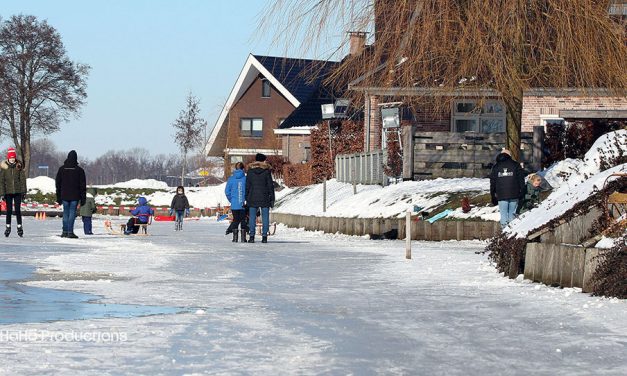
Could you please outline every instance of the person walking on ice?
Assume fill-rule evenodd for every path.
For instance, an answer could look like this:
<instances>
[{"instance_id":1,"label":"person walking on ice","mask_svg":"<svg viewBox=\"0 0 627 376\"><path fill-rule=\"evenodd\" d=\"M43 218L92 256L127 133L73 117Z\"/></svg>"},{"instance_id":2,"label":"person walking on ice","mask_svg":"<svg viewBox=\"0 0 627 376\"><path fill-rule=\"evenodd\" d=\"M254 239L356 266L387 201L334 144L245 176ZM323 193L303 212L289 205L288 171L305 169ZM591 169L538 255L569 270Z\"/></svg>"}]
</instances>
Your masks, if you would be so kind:
<instances>
[{"instance_id":1,"label":"person walking on ice","mask_svg":"<svg viewBox=\"0 0 627 376\"><path fill-rule=\"evenodd\" d=\"M5 237L9 236L11 232L13 210L15 210L15 215L17 223L17 232L18 236L22 237L23 233L21 209L21 204L27 191L26 180L26 174L24 170L23 163L17 159L17 154L14 148L10 147L7 153L7 160L0 162L0 196L4 197L6 204L6 228L4 233Z\"/></svg>"},{"instance_id":2,"label":"person walking on ice","mask_svg":"<svg viewBox=\"0 0 627 376\"><path fill-rule=\"evenodd\" d=\"M238 228L241 224L241 242L246 242L246 236L247 226L245 205L246 193L246 176L244 172L244 164L241 162L236 162L235 169L232 174L228 179L225 189L225 194L231 205L231 210L233 219L226 231L226 235L233 233L233 242L238 242Z\"/></svg>"},{"instance_id":3,"label":"person walking on ice","mask_svg":"<svg viewBox=\"0 0 627 376\"><path fill-rule=\"evenodd\" d=\"M170 208L170 215L175 214L175 231L179 231L182 230L183 216L189 216L190 212L190 207L188 199L185 194L183 186L178 186L176 193L172 200Z\"/></svg>"},{"instance_id":4,"label":"person walking on ice","mask_svg":"<svg viewBox=\"0 0 627 376\"><path fill-rule=\"evenodd\" d=\"M74 226L78 204L85 205L86 201L86 178L84 170L78 164L76 151L72 150L69 153L67 158L59 169L55 178L57 202L63 206L62 237L73 238L79 238L74 233Z\"/></svg>"},{"instance_id":5,"label":"person walking on ice","mask_svg":"<svg viewBox=\"0 0 627 376\"><path fill-rule=\"evenodd\" d=\"M257 210L261 209L262 229L262 243L267 243L267 239L269 228L269 209L274 206L275 199L274 184L271 173L271 167L266 161L266 155L259 153L255 157L255 161L248 166L248 172L246 180L246 202L249 208L249 239L248 243L254 243L255 239L256 221L255 221Z\"/></svg>"},{"instance_id":6,"label":"person walking on ice","mask_svg":"<svg viewBox=\"0 0 627 376\"><path fill-rule=\"evenodd\" d=\"M86 198L85 204L80 206L79 213L81 217L83 223L84 235L93 235L92 224L92 216L97 210L95 201L95 197L97 193L96 187L87 189Z\"/></svg>"}]
</instances>

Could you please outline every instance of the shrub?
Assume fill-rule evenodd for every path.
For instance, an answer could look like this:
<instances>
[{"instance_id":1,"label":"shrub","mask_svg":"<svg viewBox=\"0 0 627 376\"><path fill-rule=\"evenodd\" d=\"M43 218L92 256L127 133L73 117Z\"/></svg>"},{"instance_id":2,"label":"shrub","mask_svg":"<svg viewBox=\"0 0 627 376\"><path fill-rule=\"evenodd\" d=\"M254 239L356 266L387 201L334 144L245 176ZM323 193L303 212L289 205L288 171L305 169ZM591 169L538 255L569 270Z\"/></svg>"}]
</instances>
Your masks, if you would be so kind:
<instances>
[{"instance_id":1,"label":"shrub","mask_svg":"<svg viewBox=\"0 0 627 376\"><path fill-rule=\"evenodd\" d=\"M295 164L288 164L283 166L283 172L284 182L286 186L290 187L305 186L313 184L312 173L312 167L310 163L297 165Z\"/></svg>"}]
</instances>

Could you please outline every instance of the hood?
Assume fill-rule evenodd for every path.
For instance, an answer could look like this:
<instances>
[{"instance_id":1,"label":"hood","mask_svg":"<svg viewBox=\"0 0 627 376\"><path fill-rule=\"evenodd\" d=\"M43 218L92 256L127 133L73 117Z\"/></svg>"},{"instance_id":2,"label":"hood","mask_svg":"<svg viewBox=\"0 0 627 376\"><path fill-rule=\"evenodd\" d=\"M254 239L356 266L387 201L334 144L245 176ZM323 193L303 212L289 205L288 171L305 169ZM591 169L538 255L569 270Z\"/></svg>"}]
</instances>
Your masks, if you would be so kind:
<instances>
[{"instance_id":1,"label":"hood","mask_svg":"<svg viewBox=\"0 0 627 376\"><path fill-rule=\"evenodd\" d=\"M264 162L253 162L248 165L249 171L252 169L258 168L263 169L270 169L271 167L267 162L263 161Z\"/></svg>"},{"instance_id":2,"label":"hood","mask_svg":"<svg viewBox=\"0 0 627 376\"><path fill-rule=\"evenodd\" d=\"M89 192L87 192L86 195L87 198L94 198L93 194Z\"/></svg>"},{"instance_id":3,"label":"hood","mask_svg":"<svg viewBox=\"0 0 627 376\"><path fill-rule=\"evenodd\" d=\"M95 188L89 188L85 191L90 194L94 197L97 195L97 189Z\"/></svg>"},{"instance_id":4,"label":"hood","mask_svg":"<svg viewBox=\"0 0 627 376\"><path fill-rule=\"evenodd\" d=\"M3 160L0 164L0 168L4 170L11 168L16 168L21 169L22 167L21 163L18 159L14 164L11 164L7 161L9 160Z\"/></svg>"},{"instance_id":5,"label":"hood","mask_svg":"<svg viewBox=\"0 0 627 376\"><path fill-rule=\"evenodd\" d=\"M243 178L245 175L244 171L239 169L234 171L232 175L234 178L239 179Z\"/></svg>"},{"instance_id":6,"label":"hood","mask_svg":"<svg viewBox=\"0 0 627 376\"><path fill-rule=\"evenodd\" d=\"M147 199L143 197L139 197L138 200L138 204L141 206L145 206L147 203Z\"/></svg>"},{"instance_id":7,"label":"hood","mask_svg":"<svg viewBox=\"0 0 627 376\"><path fill-rule=\"evenodd\" d=\"M496 160L498 163L507 161L508 160L512 160L512 159L510 155L506 153L501 153L497 155Z\"/></svg>"},{"instance_id":8,"label":"hood","mask_svg":"<svg viewBox=\"0 0 627 376\"><path fill-rule=\"evenodd\" d=\"M64 162L64 166L69 167L75 167L78 165L77 158L77 154L75 150L71 150L68 154L67 158Z\"/></svg>"}]
</instances>

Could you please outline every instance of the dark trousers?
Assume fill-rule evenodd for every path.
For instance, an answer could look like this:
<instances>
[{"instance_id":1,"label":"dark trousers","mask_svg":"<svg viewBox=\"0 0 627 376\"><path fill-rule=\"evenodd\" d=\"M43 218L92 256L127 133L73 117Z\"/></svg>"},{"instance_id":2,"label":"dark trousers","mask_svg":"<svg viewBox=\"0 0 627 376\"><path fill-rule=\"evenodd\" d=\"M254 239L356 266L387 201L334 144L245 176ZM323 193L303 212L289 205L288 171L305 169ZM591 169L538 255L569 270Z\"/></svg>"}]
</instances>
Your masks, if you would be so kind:
<instances>
[{"instance_id":1,"label":"dark trousers","mask_svg":"<svg viewBox=\"0 0 627 376\"><path fill-rule=\"evenodd\" d=\"M84 232L85 235L91 235L93 234L92 229L92 217L85 216L81 216L83 224Z\"/></svg>"},{"instance_id":2,"label":"dark trousers","mask_svg":"<svg viewBox=\"0 0 627 376\"><path fill-rule=\"evenodd\" d=\"M6 206L6 224L11 224L11 219L13 212L13 206L15 209L15 214L17 221L18 225L21 225L22 223L21 206L22 194L5 194Z\"/></svg>"},{"instance_id":3,"label":"dark trousers","mask_svg":"<svg viewBox=\"0 0 627 376\"><path fill-rule=\"evenodd\" d=\"M139 226L136 226L137 220L138 219L133 217L128 220L126 227L126 232L137 234L139 231Z\"/></svg>"},{"instance_id":4,"label":"dark trousers","mask_svg":"<svg viewBox=\"0 0 627 376\"><path fill-rule=\"evenodd\" d=\"M229 230L232 231L237 230L241 225L241 230L245 232L247 228L246 211L245 209L241 209L239 210L232 210L233 220L229 227Z\"/></svg>"}]
</instances>

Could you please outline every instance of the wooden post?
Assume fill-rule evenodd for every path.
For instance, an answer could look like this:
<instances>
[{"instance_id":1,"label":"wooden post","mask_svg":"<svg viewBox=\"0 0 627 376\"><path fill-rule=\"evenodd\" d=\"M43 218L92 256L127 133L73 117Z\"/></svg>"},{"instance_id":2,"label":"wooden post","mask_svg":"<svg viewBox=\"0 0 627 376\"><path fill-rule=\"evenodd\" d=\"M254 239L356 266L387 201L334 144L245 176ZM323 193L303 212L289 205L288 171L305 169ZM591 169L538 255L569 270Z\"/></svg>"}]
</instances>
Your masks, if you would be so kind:
<instances>
[{"instance_id":1,"label":"wooden post","mask_svg":"<svg viewBox=\"0 0 627 376\"><path fill-rule=\"evenodd\" d=\"M535 126L533 129L533 155L532 157L534 170L535 169L539 171L542 167L542 162L544 146L544 142L545 134L543 126Z\"/></svg>"},{"instance_id":2,"label":"wooden post","mask_svg":"<svg viewBox=\"0 0 627 376\"><path fill-rule=\"evenodd\" d=\"M406 229L405 233L406 243L406 256L405 254L406 259L411 259L411 212L409 209L406 213Z\"/></svg>"},{"instance_id":3,"label":"wooden post","mask_svg":"<svg viewBox=\"0 0 627 376\"><path fill-rule=\"evenodd\" d=\"M414 166L414 126L412 125L410 126L405 126L401 127L402 141L403 148L402 152L403 156L403 161L402 176L403 180L413 180Z\"/></svg>"},{"instance_id":4,"label":"wooden post","mask_svg":"<svg viewBox=\"0 0 627 376\"><path fill-rule=\"evenodd\" d=\"M327 181L326 176L323 180L323 212L326 212L326 183Z\"/></svg>"}]
</instances>

